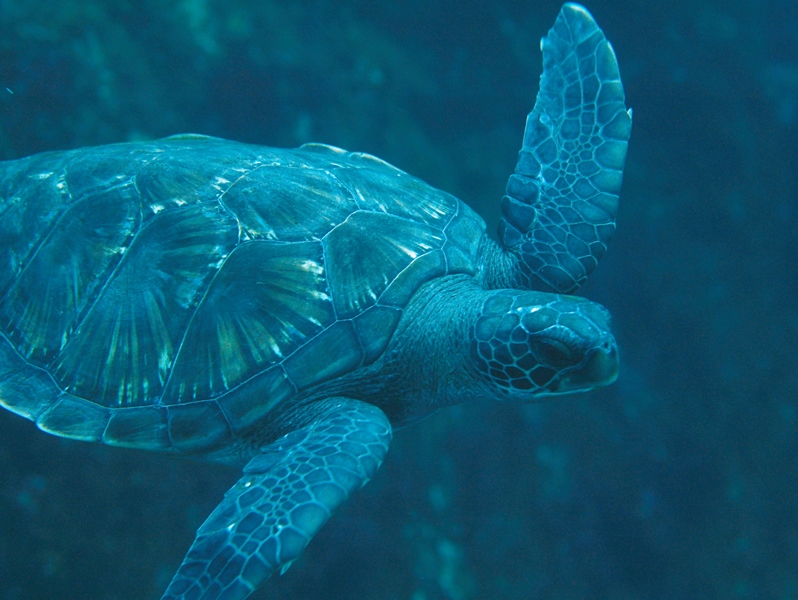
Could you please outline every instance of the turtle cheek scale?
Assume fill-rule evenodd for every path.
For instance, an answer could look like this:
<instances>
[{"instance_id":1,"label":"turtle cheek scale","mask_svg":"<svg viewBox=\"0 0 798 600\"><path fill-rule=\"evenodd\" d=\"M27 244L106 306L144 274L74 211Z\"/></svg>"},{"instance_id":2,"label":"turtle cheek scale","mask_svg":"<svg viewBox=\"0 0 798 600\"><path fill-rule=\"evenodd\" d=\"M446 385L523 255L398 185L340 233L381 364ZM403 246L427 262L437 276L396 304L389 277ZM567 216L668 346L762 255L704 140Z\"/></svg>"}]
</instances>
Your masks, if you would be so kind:
<instances>
[{"instance_id":1,"label":"turtle cheek scale","mask_svg":"<svg viewBox=\"0 0 798 600\"><path fill-rule=\"evenodd\" d=\"M609 326L609 313L602 307L585 299L544 293L501 290L487 299L475 324L470 352L481 378L499 398L523 402L534 401L549 396L584 391L611 383L617 378L618 366L617 346Z\"/></svg>"}]
</instances>

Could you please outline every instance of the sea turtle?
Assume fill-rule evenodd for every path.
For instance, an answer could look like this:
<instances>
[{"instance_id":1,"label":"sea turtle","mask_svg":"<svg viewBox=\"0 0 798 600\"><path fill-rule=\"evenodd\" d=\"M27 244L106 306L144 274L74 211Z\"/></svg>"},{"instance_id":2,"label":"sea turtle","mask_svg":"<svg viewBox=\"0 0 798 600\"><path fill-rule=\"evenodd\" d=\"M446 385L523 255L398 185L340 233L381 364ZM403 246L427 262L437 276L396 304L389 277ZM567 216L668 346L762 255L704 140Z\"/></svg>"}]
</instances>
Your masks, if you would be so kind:
<instances>
[{"instance_id":1,"label":"sea turtle","mask_svg":"<svg viewBox=\"0 0 798 600\"><path fill-rule=\"evenodd\" d=\"M393 430L442 408L477 396L523 402L608 384L617 376L617 351L605 308L571 295L595 268L613 231L631 122L613 50L589 13L577 4L565 4L542 45L544 68L536 103L527 120L522 149L502 202L498 243L489 237L483 220L459 200L370 155L314 144L286 151L195 135L42 154L0 165L0 404L58 436L197 457L243 467L243 474L202 526L163 598L245 598L275 570L286 570L338 505L373 476L387 452Z\"/></svg>"}]
</instances>

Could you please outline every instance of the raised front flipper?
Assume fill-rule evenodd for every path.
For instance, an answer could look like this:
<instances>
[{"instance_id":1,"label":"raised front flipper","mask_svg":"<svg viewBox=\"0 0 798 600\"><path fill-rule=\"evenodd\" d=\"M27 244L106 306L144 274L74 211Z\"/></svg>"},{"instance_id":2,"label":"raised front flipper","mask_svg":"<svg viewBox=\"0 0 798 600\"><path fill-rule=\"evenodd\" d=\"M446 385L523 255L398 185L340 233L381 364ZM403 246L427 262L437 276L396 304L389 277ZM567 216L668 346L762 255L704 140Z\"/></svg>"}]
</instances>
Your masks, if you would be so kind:
<instances>
[{"instance_id":1,"label":"raised front flipper","mask_svg":"<svg viewBox=\"0 0 798 600\"><path fill-rule=\"evenodd\" d=\"M383 460L391 440L391 426L383 412L374 406L346 398L327 400L325 412L310 425L292 432L264 448L244 469L244 476L226 493L225 497L201 527L187 555L161 600L238 600L246 598L277 569L285 570L301 552L335 509L354 491L369 481Z\"/></svg>"},{"instance_id":2,"label":"raised front flipper","mask_svg":"<svg viewBox=\"0 0 798 600\"><path fill-rule=\"evenodd\" d=\"M584 282L604 253L614 229L623 169L631 130L631 111L627 111L617 62L613 49L592 17L582 6L570 3L563 6L553 27L542 41L543 71L536 103L528 118L515 172L509 179L502 203L502 218L499 228L501 241L513 258L514 286L537 290L570 293Z\"/></svg>"}]
</instances>

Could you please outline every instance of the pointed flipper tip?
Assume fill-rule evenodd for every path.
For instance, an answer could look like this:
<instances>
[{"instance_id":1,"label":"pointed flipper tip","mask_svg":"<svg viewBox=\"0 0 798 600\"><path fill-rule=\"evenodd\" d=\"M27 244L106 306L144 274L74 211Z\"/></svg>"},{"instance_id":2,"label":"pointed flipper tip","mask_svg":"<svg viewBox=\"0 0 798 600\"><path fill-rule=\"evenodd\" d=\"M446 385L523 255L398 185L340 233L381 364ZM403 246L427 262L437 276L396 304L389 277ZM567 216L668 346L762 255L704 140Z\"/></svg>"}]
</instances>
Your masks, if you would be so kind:
<instances>
[{"instance_id":1,"label":"pointed flipper tip","mask_svg":"<svg viewBox=\"0 0 798 600\"><path fill-rule=\"evenodd\" d=\"M574 40L578 43L588 38L600 29L592 15L584 6L574 3L566 3L562 7L555 24L555 30L558 22L562 21L574 37Z\"/></svg>"},{"instance_id":2,"label":"pointed flipper tip","mask_svg":"<svg viewBox=\"0 0 798 600\"><path fill-rule=\"evenodd\" d=\"M564 4L561 9L561 14L566 17L576 18L577 17L595 22L589 11L581 4L569 2Z\"/></svg>"}]
</instances>

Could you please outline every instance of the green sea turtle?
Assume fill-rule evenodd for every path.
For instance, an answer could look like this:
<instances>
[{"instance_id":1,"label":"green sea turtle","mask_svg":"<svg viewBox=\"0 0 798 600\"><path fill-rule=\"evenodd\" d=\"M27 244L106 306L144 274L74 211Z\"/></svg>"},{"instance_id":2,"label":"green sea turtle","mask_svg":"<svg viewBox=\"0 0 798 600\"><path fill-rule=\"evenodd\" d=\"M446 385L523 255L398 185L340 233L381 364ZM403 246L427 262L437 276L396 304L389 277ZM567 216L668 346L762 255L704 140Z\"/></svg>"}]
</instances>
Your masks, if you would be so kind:
<instances>
[{"instance_id":1,"label":"green sea turtle","mask_svg":"<svg viewBox=\"0 0 798 600\"><path fill-rule=\"evenodd\" d=\"M631 122L613 50L588 12L576 4L565 4L542 45L544 68L536 103L527 120L522 149L502 202L498 244L486 234L484 222L462 202L371 156L313 144L292 150L259 147L194 135L37 155L0 164L0 404L57 436L198 457L243 467L243 474L203 525L163 598L245 598L275 570L286 570L338 505L373 476L387 452L393 430L446 406L477 397L524 402L608 384L617 376L617 352L606 309L571 295L595 268L613 231Z\"/></svg>"}]
</instances>

